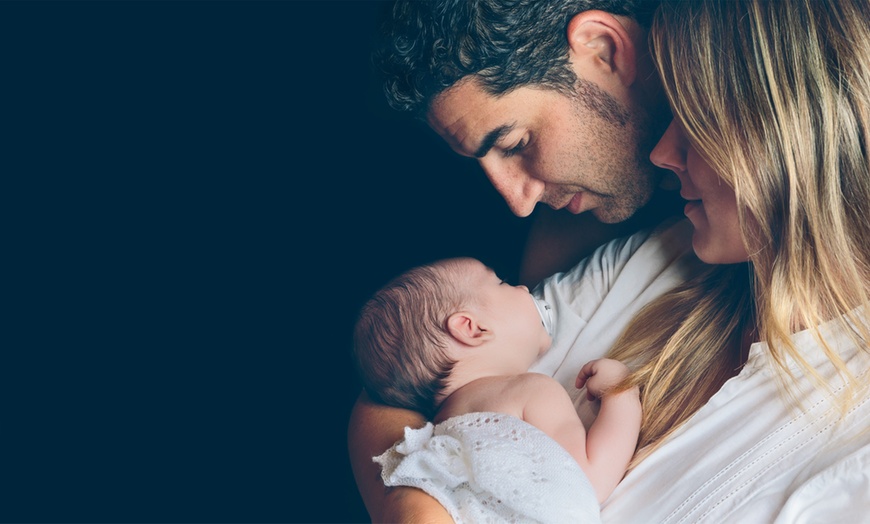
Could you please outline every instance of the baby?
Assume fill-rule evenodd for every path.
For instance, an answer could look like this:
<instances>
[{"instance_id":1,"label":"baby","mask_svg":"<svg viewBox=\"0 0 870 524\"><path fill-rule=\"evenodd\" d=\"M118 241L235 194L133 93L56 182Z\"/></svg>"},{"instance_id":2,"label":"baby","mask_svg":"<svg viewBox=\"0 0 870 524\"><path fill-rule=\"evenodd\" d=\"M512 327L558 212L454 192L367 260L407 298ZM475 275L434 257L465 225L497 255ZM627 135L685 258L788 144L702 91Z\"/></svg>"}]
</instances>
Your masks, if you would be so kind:
<instances>
[{"instance_id":1,"label":"baby","mask_svg":"<svg viewBox=\"0 0 870 524\"><path fill-rule=\"evenodd\" d=\"M601 398L599 414L587 433L566 390L552 377L527 371L533 362L551 346L553 329L548 305L531 294L525 286L509 286L478 259L455 257L412 269L389 282L364 305L354 330L354 351L363 385L373 400L425 413L434 421L418 431L406 427L405 438L375 460L381 464L384 484L416 486L438 499L456 521L530 519L555 522L599 520L599 504L607 498L624 475L635 450L641 421L641 409L637 387L607 394L628 375L628 368L616 360L600 359L586 363L576 377L576 388L586 387L588 398Z\"/></svg>"}]
</instances>

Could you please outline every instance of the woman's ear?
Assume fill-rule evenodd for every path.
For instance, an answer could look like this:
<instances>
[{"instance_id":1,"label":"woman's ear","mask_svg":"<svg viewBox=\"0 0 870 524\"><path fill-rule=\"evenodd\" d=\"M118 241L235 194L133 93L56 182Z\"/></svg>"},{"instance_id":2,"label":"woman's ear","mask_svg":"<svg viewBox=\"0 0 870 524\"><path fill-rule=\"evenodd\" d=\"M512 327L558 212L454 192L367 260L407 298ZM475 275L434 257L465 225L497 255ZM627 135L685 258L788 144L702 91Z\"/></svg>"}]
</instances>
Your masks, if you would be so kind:
<instances>
[{"instance_id":1,"label":"woman's ear","mask_svg":"<svg viewBox=\"0 0 870 524\"><path fill-rule=\"evenodd\" d=\"M628 86L634 82L636 74L636 46L629 32L616 16L603 11L589 10L577 14L570 20L567 31L569 46L569 57L578 77L595 82L604 88L615 82Z\"/></svg>"},{"instance_id":2,"label":"woman's ear","mask_svg":"<svg viewBox=\"0 0 870 524\"><path fill-rule=\"evenodd\" d=\"M450 315L447 320L447 329L449 333L454 339L463 344L469 346L478 346L482 344L491 337L491 332L480 325L479 320L473 312L465 311L460 311Z\"/></svg>"}]
</instances>

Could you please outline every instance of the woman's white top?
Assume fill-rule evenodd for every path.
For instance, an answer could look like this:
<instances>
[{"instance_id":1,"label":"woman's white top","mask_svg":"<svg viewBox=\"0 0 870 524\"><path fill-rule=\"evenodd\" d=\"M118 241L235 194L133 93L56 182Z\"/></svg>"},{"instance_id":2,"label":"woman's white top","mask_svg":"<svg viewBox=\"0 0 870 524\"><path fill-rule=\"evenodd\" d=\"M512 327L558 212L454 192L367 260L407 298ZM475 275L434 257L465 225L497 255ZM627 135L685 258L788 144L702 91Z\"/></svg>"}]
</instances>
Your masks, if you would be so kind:
<instances>
[{"instance_id":1,"label":"woman's white top","mask_svg":"<svg viewBox=\"0 0 870 524\"><path fill-rule=\"evenodd\" d=\"M624 524L633 523L853 523L870 522L870 400L866 387L845 417L841 418L836 401L815 388L810 380L794 365L793 387L800 405L793 405L778 384L779 371L770 360L765 343L753 344L748 360L740 374L730 380L663 445L627 475L602 507L602 521ZM591 257L568 272L547 279L533 291L551 305L554 316L555 333L553 346L530 370L554 376L568 390L585 422L592 416L584 394L573 387L575 375L586 361L603 356L637 311L649 301L689 278L701 266L691 252L691 224L682 221L605 245ZM825 339L847 363L859 384L870 384L870 359L866 347L857 348L835 323L822 326ZM799 332L792 339L827 382L842 390L843 384L810 332Z\"/></svg>"}]
</instances>

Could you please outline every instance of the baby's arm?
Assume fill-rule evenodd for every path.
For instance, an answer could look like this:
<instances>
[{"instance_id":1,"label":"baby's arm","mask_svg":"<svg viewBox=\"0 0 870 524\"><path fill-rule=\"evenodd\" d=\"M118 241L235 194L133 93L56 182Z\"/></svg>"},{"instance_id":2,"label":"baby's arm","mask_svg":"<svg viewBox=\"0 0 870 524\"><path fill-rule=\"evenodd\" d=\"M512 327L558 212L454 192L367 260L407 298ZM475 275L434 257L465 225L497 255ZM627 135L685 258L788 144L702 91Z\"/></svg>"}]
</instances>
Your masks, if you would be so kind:
<instances>
[{"instance_id":1,"label":"baby's arm","mask_svg":"<svg viewBox=\"0 0 870 524\"><path fill-rule=\"evenodd\" d=\"M535 373L527 373L522 376L523 380L523 386L527 392L521 418L526 422L538 428L552 438L572 455L584 471L587 471L586 432L585 428L579 417L567 392L556 380L549 376Z\"/></svg>"},{"instance_id":2,"label":"baby's arm","mask_svg":"<svg viewBox=\"0 0 870 524\"><path fill-rule=\"evenodd\" d=\"M578 389L586 385L588 398L601 398L601 405L598 416L589 429L586 444L588 467L584 469L597 493L600 503L605 500L624 476L636 448L642 415L638 388L634 388L611 395L605 393L611 388L621 382L630 372L622 362L610 359L599 359L587 363L581 370L575 383Z\"/></svg>"}]
</instances>

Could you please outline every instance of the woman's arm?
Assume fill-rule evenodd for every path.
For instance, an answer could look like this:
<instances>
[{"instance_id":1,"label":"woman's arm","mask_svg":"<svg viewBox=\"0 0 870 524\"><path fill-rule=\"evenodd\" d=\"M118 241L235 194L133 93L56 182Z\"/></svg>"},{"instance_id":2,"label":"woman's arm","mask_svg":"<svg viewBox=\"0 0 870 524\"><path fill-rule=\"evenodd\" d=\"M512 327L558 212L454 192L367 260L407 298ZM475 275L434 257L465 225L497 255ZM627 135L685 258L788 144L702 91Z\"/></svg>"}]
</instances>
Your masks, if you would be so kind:
<instances>
[{"instance_id":1,"label":"woman's arm","mask_svg":"<svg viewBox=\"0 0 870 524\"><path fill-rule=\"evenodd\" d=\"M348 448L354 477L372 522L400 522L453 523L452 519L444 508L433 498L421 490L409 487L385 488L380 475L380 466L371 459L382 453L404 436L404 427L419 428L426 424L426 419L417 412L384 406L371 401L363 392L353 407L348 425Z\"/></svg>"}]
</instances>

